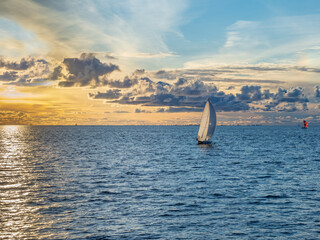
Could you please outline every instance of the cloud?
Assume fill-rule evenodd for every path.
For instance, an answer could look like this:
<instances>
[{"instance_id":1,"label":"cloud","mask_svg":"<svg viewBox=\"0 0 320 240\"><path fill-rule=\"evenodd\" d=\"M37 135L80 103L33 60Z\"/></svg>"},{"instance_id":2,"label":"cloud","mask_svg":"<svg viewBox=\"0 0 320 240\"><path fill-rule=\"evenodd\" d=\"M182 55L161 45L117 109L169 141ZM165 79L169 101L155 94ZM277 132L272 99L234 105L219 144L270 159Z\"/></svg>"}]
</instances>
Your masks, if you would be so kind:
<instances>
[{"instance_id":1,"label":"cloud","mask_svg":"<svg viewBox=\"0 0 320 240\"><path fill-rule=\"evenodd\" d=\"M273 98L275 100L279 102L301 102L299 103L309 102L309 101L305 96L301 87L297 87L299 88L291 88L288 90L280 88L278 89L278 93L275 94Z\"/></svg>"},{"instance_id":2,"label":"cloud","mask_svg":"<svg viewBox=\"0 0 320 240\"><path fill-rule=\"evenodd\" d=\"M268 111L274 110L283 111L290 111L288 112L297 111L297 109L295 104L299 103L302 104L302 108L303 110L307 109L307 104L310 100L305 96L303 92L304 90L300 87L296 88L291 88L288 90L282 88L278 88L278 92L274 94L270 94L272 101L266 104L265 106L265 110ZM281 103L289 103L291 104L285 106L281 106Z\"/></svg>"},{"instance_id":3,"label":"cloud","mask_svg":"<svg viewBox=\"0 0 320 240\"><path fill-rule=\"evenodd\" d=\"M0 68L5 68L9 70L25 70L34 66L36 61L39 62L41 62L47 64L47 61L43 60L45 59L36 60L33 58L27 59L23 58L19 61L21 62L15 62L5 61L4 59L0 59Z\"/></svg>"},{"instance_id":4,"label":"cloud","mask_svg":"<svg viewBox=\"0 0 320 240\"><path fill-rule=\"evenodd\" d=\"M64 75L62 74L62 70L63 70L62 66L58 66L54 68L53 72L49 75L49 79L53 80L57 80L61 79Z\"/></svg>"},{"instance_id":5,"label":"cloud","mask_svg":"<svg viewBox=\"0 0 320 240\"><path fill-rule=\"evenodd\" d=\"M186 82L187 84L187 80L183 78L179 78L177 82L174 84L177 86L181 86L185 84Z\"/></svg>"},{"instance_id":6,"label":"cloud","mask_svg":"<svg viewBox=\"0 0 320 240\"><path fill-rule=\"evenodd\" d=\"M290 68L283 66L273 66L261 65L258 65L254 66L230 66L226 67L226 69L239 70L250 70L259 72L263 72L272 71L272 72L277 71L286 71ZM297 66L296 69L299 69Z\"/></svg>"},{"instance_id":7,"label":"cloud","mask_svg":"<svg viewBox=\"0 0 320 240\"><path fill-rule=\"evenodd\" d=\"M174 80L178 77L180 72L174 71L159 70L155 72L154 75L155 78L160 79Z\"/></svg>"},{"instance_id":8,"label":"cloud","mask_svg":"<svg viewBox=\"0 0 320 240\"><path fill-rule=\"evenodd\" d=\"M133 52L131 53L126 53L118 54L119 57L128 58L141 58L145 59L154 58L163 58L176 56L171 52L167 52L165 53L163 52L155 53L137 52Z\"/></svg>"},{"instance_id":9,"label":"cloud","mask_svg":"<svg viewBox=\"0 0 320 240\"><path fill-rule=\"evenodd\" d=\"M112 113L121 113L119 114L126 113L130 113L128 111L124 111L118 110L120 111L115 111Z\"/></svg>"},{"instance_id":10,"label":"cloud","mask_svg":"<svg viewBox=\"0 0 320 240\"><path fill-rule=\"evenodd\" d=\"M11 82L5 84L7 85L24 86L30 86L28 87L35 86L48 85L47 80L48 79L39 78L29 77L28 75L25 75L20 77L19 76L18 80Z\"/></svg>"},{"instance_id":11,"label":"cloud","mask_svg":"<svg viewBox=\"0 0 320 240\"><path fill-rule=\"evenodd\" d=\"M0 74L0 81L2 81L4 86L5 85L29 86L38 85L42 85L47 84L48 76L50 73L51 65L48 61L44 59L29 58L27 59L23 58L17 61L8 61L4 59L0 59L0 67L10 71L5 71Z\"/></svg>"},{"instance_id":12,"label":"cloud","mask_svg":"<svg viewBox=\"0 0 320 240\"><path fill-rule=\"evenodd\" d=\"M136 75L140 75L145 74L145 69L136 69L133 74Z\"/></svg>"},{"instance_id":13,"label":"cloud","mask_svg":"<svg viewBox=\"0 0 320 240\"><path fill-rule=\"evenodd\" d=\"M304 67L295 67L296 70L305 72L309 72L320 73L320 68L316 68Z\"/></svg>"},{"instance_id":14,"label":"cloud","mask_svg":"<svg viewBox=\"0 0 320 240\"><path fill-rule=\"evenodd\" d=\"M149 111L141 109L135 109L135 113L151 113L151 111Z\"/></svg>"},{"instance_id":15,"label":"cloud","mask_svg":"<svg viewBox=\"0 0 320 240\"><path fill-rule=\"evenodd\" d=\"M319 58L319 44L320 32L317 24L320 20L320 14L314 14L304 15L303 13L295 16L280 16L267 18L259 21L246 21L240 20L236 21L225 29L225 40L221 39L221 47L215 49L211 52L202 55L195 58L189 62L185 62L185 67L206 66L211 66L215 64L243 64L272 63L295 62L307 59L309 65L318 66ZM309 71L318 72L318 68L312 69L300 69L300 71ZM265 71L282 71L281 67L280 69L265 69ZM253 71L263 69L250 69Z\"/></svg>"},{"instance_id":16,"label":"cloud","mask_svg":"<svg viewBox=\"0 0 320 240\"><path fill-rule=\"evenodd\" d=\"M118 99L121 95L121 91L118 89L111 89L113 90L108 90L104 93L98 91L96 94L92 93L89 93L89 98L94 99Z\"/></svg>"},{"instance_id":17,"label":"cloud","mask_svg":"<svg viewBox=\"0 0 320 240\"><path fill-rule=\"evenodd\" d=\"M273 92L269 89L263 88L259 85L246 85L242 86L239 93L226 93L218 89L214 84L198 80L190 80L183 78L179 78L176 82L170 83L162 81L152 81L149 77L136 78L133 85L131 80L124 93L117 95L118 99L107 99L104 95L100 94L100 99L105 99L110 103L116 103L124 105L138 105L148 107L160 107L156 112L193 112L202 111L205 101L210 97L217 111L231 112L242 111L285 111L290 112L304 110L305 112L308 108L307 104L309 100L304 94L304 90L300 87L287 89L279 88L277 92ZM111 87L118 89L123 88L124 81L119 81ZM125 79L129 79L127 76Z\"/></svg>"},{"instance_id":18,"label":"cloud","mask_svg":"<svg viewBox=\"0 0 320 240\"><path fill-rule=\"evenodd\" d=\"M0 110L0 124L8 125L13 124L25 124L29 119L28 118L28 114L22 111L1 110Z\"/></svg>"},{"instance_id":19,"label":"cloud","mask_svg":"<svg viewBox=\"0 0 320 240\"><path fill-rule=\"evenodd\" d=\"M164 109L162 108L158 109L157 113L158 112L168 112L172 113L185 112L202 112L203 110L203 108L191 107L169 107L168 109Z\"/></svg>"},{"instance_id":20,"label":"cloud","mask_svg":"<svg viewBox=\"0 0 320 240\"><path fill-rule=\"evenodd\" d=\"M286 104L285 106L281 107L280 107L276 110L279 112L294 112L298 111L298 109L295 104Z\"/></svg>"},{"instance_id":21,"label":"cloud","mask_svg":"<svg viewBox=\"0 0 320 240\"><path fill-rule=\"evenodd\" d=\"M158 112L182 112L201 111L207 98L210 97L213 101L218 111L245 111L251 109L246 101L242 101L232 94L226 94L222 91L218 91L217 87L212 84L206 84L201 81L188 81L179 79L176 83L172 84L160 81L154 82L148 78L141 78L136 85L131 88L118 99L116 100L108 101L110 102L128 105L138 105L152 107L158 106L163 107L170 107L165 109L159 109Z\"/></svg>"},{"instance_id":22,"label":"cloud","mask_svg":"<svg viewBox=\"0 0 320 240\"><path fill-rule=\"evenodd\" d=\"M9 72L8 71L4 72L1 76L0 74L0 81L15 81L18 77L17 73L19 72L15 71L11 71Z\"/></svg>"},{"instance_id":23,"label":"cloud","mask_svg":"<svg viewBox=\"0 0 320 240\"><path fill-rule=\"evenodd\" d=\"M221 91L211 96L211 98L217 111L222 111L226 112L235 111L246 111L250 109L250 107L247 102L238 100L236 96L232 94L226 94L222 91Z\"/></svg>"},{"instance_id":24,"label":"cloud","mask_svg":"<svg viewBox=\"0 0 320 240\"><path fill-rule=\"evenodd\" d=\"M109 59L112 60L116 60L117 58L110 53L106 53L104 57Z\"/></svg>"},{"instance_id":25,"label":"cloud","mask_svg":"<svg viewBox=\"0 0 320 240\"><path fill-rule=\"evenodd\" d=\"M101 52L111 52L115 54L111 56L133 56L145 58L156 57L162 57L172 55L165 42L165 38L168 33L180 36L179 27L184 23L181 17L182 13L186 7L186 1L182 0L173 1L165 0L151 2L143 0L135 1L126 0L121 2L115 1L86 1L80 4L77 0L72 0L60 2L50 1L24 0L12 0L8 1L0 1L0 15L15 22L23 28L31 31L37 40L48 45L47 50L49 50L51 55L59 58L63 57L67 54L75 55L84 50L89 50Z\"/></svg>"},{"instance_id":26,"label":"cloud","mask_svg":"<svg viewBox=\"0 0 320 240\"><path fill-rule=\"evenodd\" d=\"M130 78L127 76L126 76L123 81L117 80L112 80L104 79L104 85L108 85L109 87L116 88L129 88L133 86L138 83L138 79L136 78Z\"/></svg>"},{"instance_id":27,"label":"cloud","mask_svg":"<svg viewBox=\"0 0 320 240\"><path fill-rule=\"evenodd\" d=\"M243 86L241 89L241 93L239 94L237 94L238 99L242 101L244 101L249 103L255 101L259 101L265 98L261 92L261 86Z\"/></svg>"},{"instance_id":28,"label":"cloud","mask_svg":"<svg viewBox=\"0 0 320 240\"><path fill-rule=\"evenodd\" d=\"M318 86L316 86L314 90L315 90L315 96L316 98L320 98L320 87Z\"/></svg>"},{"instance_id":29,"label":"cloud","mask_svg":"<svg viewBox=\"0 0 320 240\"><path fill-rule=\"evenodd\" d=\"M181 84L186 81L197 79L206 82L221 83L219 82L232 83L246 83L251 84L255 83L260 84L282 84L286 82L276 79L266 79L259 77L260 78L254 77L261 73L266 71L270 74L274 74L274 73L279 71L284 74L290 71L297 71L295 67L291 67L285 66L277 67L273 64L269 65L263 65L245 65L241 66L237 65L223 65L211 66L206 69L201 68L197 69L186 69L164 70L159 70L152 73L149 75L157 79L175 80L182 79L175 84ZM240 78L241 75L244 78Z\"/></svg>"},{"instance_id":30,"label":"cloud","mask_svg":"<svg viewBox=\"0 0 320 240\"><path fill-rule=\"evenodd\" d=\"M219 79L221 78L216 78L214 79L202 79L205 81L219 82L236 83L250 83L267 84L281 84L285 83L284 81L276 80L272 80L258 79L238 78L225 78Z\"/></svg>"},{"instance_id":31,"label":"cloud","mask_svg":"<svg viewBox=\"0 0 320 240\"><path fill-rule=\"evenodd\" d=\"M302 105L302 110L304 111L308 111L309 109L308 110L308 106L307 102L304 102Z\"/></svg>"},{"instance_id":32,"label":"cloud","mask_svg":"<svg viewBox=\"0 0 320 240\"><path fill-rule=\"evenodd\" d=\"M51 76L52 77L58 78L62 76L63 81L60 81L59 84L60 87L72 87L76 86L77 87L90 86L94 87L101 86L105 85L107 83L100 77L105 76L115 71L121 71L117 65L111 64L102 63L99 59L96 58L94 54L90 53L82 53L80 58L65 58L60 68L57 66ZM62 75L62 70L63 66L66 70L66 73Z\"/></svg>"}]
</instances>

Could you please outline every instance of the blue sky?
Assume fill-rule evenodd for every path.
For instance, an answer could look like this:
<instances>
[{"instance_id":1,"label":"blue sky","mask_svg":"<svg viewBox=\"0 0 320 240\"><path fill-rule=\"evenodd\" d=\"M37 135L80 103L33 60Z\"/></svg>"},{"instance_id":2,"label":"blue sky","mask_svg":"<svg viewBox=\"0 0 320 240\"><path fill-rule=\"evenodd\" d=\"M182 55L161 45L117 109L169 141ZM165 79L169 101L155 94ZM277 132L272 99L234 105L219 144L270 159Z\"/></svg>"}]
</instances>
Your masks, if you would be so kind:
<instances>
[{"instance_id":1,"label":"blue sky","mask_svg":"<svg viewBox=\"0 0 320 240\"><path fill-rule=\"evenodd\" d=\"M215 99L222 123L241 124L259 123L266 124L299 121L303 118L309 118L316 123L320 123L319 105L320 99L319 89L320 13L320 1L277 1L231 0L219 1L163 0L155 1L141 0L107 1L103 0L63 1L25 0L5 0L0 2L0 91L0 102L10 116L25 116L24 121L33 115L27 109L36 102L37 106L43 106L36 114L46 114L44 97L52 98L52 103L62 108L52 117L56 123L64 119L63 113L71 105L79 107L85 101L87 117L81 115L86 123L112 124L129 117L134 124L146 124L143 119L162 114L160 124L183 123L195 123L205 99L209 97ZM13 101L22 101L21 96L30 96L31 91L35 99L25 100L26 109L15 109ZM104 122L96 116L102 111L108 115ZM53 100L56 94L64 96L58 104ZM20 96L20 99L9 99L5 96ZM243 113L242 122L235 117ZM95 111L88 110L93 103ZM72 119L79 117L75 114Z\"/></svg>"},{"instance_id":2,"label":"blue sky","mask_svg":"<svg viewBox=\"0 0 320 240\"><path fill-rule=\"evenodd\" d=\"M219 62L235 63L240 62L258 63L263 62L288 62L297 61L296 51L318 48L319 42L317 38L320 33L317 23L320 17L320 4L316 1L238 1L234 0L220 1L144 1L15 1L4 1L0 21L3 45L6 37L16 41L5 44L0 53L5 56L36 55L51 54L56 57L62 57L67 52L75 55L81 52L108 52L120 58L130 57L144 68L151 69L171 67L183 67L186 62L192 61L209 62L210 58L217 58ZM153 57L156 61L142 61L149 57ZM25 11L15 9L20 4ZM285 49L285 45L290 45L290 50ZM257 52L263 55L258 57Z\"/></svg>"}]
</instances>

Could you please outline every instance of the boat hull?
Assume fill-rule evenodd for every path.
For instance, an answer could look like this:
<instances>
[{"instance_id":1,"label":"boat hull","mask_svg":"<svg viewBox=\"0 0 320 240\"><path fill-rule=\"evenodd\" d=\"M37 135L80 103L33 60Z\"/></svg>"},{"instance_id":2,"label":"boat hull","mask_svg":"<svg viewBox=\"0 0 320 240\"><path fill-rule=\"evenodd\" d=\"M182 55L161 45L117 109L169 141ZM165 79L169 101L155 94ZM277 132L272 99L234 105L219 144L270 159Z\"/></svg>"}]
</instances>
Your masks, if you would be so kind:
<instances>
[{"instance_id":1,"label":"boat hull","mask_svg":"<svg viewBox=\"0 0 320 240\"><path fill-rule=\"evenodd\" d=\"M209 141L198 141L199 146L201 144L211 144L213 142Z\"/></svg>"}]
</instances>

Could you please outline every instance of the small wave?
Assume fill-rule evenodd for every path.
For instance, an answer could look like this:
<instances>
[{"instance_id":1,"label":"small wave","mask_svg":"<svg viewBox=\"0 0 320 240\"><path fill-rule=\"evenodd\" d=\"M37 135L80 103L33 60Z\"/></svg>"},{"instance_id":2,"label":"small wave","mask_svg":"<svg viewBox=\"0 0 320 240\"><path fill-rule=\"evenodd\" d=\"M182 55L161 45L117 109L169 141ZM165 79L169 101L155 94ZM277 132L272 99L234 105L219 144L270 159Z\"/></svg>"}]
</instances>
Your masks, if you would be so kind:
<instances>
[{"instance_id":1,"label":"small wave","mask_svg":"<svg viewBox=\"0 0 320 240\"><path fill-rule=\"evenodd\" d=\"M261 176L256 177L260 179L270 178L273 176L269 175L263 175Z\"/></svg>"},{"instance_id":2,"label":"small wave","mask_svg":"<svg viewBox=\"0 0 320 240\"><path fill-rule=\"evenodd\" d=\"M264 196L264 198L276 199L279 198L288 198L288 196L286 195L273 195L272 194Z\"/></svg>"},{"instance_id":3,"label":"small wave","mask_svg":"<svg viewBox=\"0 0 320 240\"><path fill-rule=\"evenodd\" d=\"M107 190L103 190L105 191L100 191L100 193L98 194L105 195L112 195L121 194L119 192L115 192Z\"/></svg>"},{"instance_id":4,"label":"small wave","mask_svg":"<svg viewBox=\"0 0 320 240\"><path fill-rule=\"evenodd\" d=\"M248 234L241 232L240 232L234 232L233 231L232 236L244 236Z\"/></svg>"}]
</instances>

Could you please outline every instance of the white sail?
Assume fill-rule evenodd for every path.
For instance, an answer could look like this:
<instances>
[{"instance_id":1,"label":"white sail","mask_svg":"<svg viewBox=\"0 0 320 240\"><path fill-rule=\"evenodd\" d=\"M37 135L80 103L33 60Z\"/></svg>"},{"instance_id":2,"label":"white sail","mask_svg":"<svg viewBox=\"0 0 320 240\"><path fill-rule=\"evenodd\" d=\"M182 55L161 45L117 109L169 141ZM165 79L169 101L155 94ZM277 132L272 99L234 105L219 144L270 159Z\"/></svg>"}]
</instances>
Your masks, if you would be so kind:
<instances>
[{"instance_id":1,"label":"white sail","mask_svg":"<svg viewBox=\"0 0 320 240\"><path fill-rule=\"evenodd\" d=\"M209 99L208 99L205 106L202 116L199 129L197 140L201 142L210 140L216 128L216 113L214 108L212 104Z\"/></svg>"}]
</instances>

